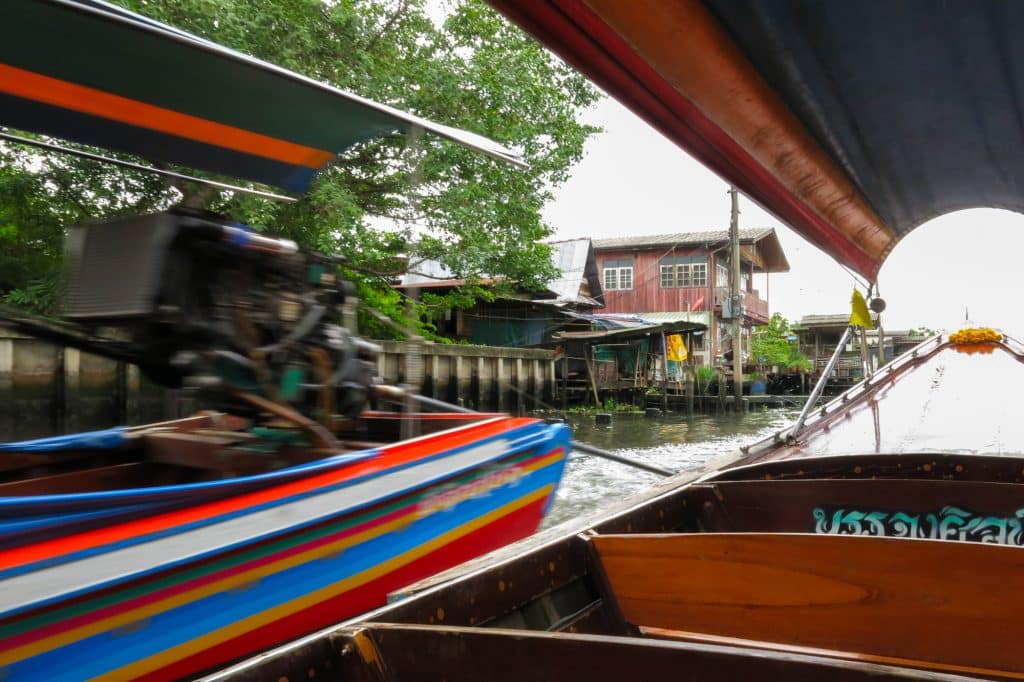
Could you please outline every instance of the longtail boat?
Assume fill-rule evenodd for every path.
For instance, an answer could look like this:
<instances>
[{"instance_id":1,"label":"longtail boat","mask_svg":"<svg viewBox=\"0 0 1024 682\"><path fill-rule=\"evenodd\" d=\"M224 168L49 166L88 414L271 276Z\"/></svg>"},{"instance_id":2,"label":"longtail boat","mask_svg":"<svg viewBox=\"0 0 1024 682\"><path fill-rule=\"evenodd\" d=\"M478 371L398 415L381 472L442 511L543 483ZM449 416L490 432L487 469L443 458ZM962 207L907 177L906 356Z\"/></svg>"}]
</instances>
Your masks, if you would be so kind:
<instances>
[{"instance_id":1,"label":"longtail boat","mask_svg":"<svg viewBox=\"0 0 1024 682\"><path fill-rule=\"evenodd\" d=\"M934 680L1024 678L1017 636L1024 625L1024 594L1018 588L1024 565L1024 423L1006 387L1018 386L1024 372L1024 347L1016 340L987 327L931 337L822 407L811 401L794 424L697 474L682 473L616 506L535 536L395 593L391 604L207 677L212 682L276 679L393 680L651 679ZM1024 27L1024 6L1005 2L863 2L783 0L747 3L718 0L490 0L502 12L684 148L871 284L895 243L931 217L964 207L1024 208L1018 182L1024 175L1024 90L1018 84L1024 58L1015 38Z\"/></svg>"},{"instance_id":2,"label":"longtail boat","mask_svg":"<svg viewBox=\"0 0 1024 682\"><path fill-rule=\"evenodd\" d=\"M0 309L4 323L45 339L136 364L154 383L196 391L210 410L176 421L0 444L0 676L7 680L177 679L218 667L385 603L388 592L533 533L553 499L569 450L566 426L501 414L421 413L410 390L380 385L375 375L378 348L356 334L354 289L338 275L339 258L311 252L223 217L179 209L75 227L69 236L67 290L60 322ZM340 153L365 140L420 128L504 161L521 164L516 154L476 135L439 125L304 78L97 0L41 0L0 5L0 124L47 137L0 132L5 144L25 144L282 200L292 197L179 172L181 166L298 193ZM159 168L57 144L54 138L125 152L158 162ZM403 405L401 412L377 410L386 402Z\"/></svg>"}]
</instances>

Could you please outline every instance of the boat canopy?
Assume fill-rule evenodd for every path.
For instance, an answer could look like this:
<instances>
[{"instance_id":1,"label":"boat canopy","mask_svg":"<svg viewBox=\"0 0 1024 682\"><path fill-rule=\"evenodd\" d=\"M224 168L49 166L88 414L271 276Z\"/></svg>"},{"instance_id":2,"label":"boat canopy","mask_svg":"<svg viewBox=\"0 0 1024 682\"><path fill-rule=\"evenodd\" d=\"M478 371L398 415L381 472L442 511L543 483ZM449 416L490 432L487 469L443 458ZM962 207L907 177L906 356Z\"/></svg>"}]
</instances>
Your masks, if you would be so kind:
<instances>
[{"instance_id":1,"label":"boat canopy","mask_svg":"<svg viewBox=\"0 0 1024 682\"><path fill-rule=\"evenodd\" d=\"M522 164L517 154L483 137L435 123L318 82L98 0L37 0L0 3L0 125L274 186L298 193L306 191L315 174L348 148L367 139L405 132L416 126L496 158Z\"/></svg>"},{"instance_id":2,"label":"boat canopy","mask_svg":"<svg viewBox=\"0 0 1024 682\"><path fill-rule=\"evenodd\" d=\"M490 0L497 8L698 159L835 258L872 280L895 244L917 226L944 213L969 207L995 207L1024 212L1024 45L1016 38L1024 28L1024 4L994 0L937 3L931 0L848 2L844 0L670 0Z\"/></svg>"}]
</instances>

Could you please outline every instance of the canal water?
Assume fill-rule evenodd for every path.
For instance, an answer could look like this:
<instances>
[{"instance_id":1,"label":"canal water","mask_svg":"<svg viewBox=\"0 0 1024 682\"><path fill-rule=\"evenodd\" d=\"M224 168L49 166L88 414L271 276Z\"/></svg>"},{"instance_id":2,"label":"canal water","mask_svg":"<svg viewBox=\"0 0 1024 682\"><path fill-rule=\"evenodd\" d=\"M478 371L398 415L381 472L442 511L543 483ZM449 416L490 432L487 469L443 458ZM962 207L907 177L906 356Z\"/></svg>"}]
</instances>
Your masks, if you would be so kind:
<instances>
[{"instance_id":1,"label":"canal water","mask_svg":"<svg viewBox=\"0 0 1024 682\"><path fill-rule=\"evenodd\" d=\"M797 418L799 409L771 409L744 414L696 415L688 420L683 414L647 417L642 414L614 414L610 425L596 425L593 415L569 415L574 439L676 472L699 469L710 459L736 451L741 447L768 436ZM657 475L580 452L572 452L555 502L544 523L544 527L549 527L598 510L646 488L659 480Z\"/></svg>"}]
</instances>

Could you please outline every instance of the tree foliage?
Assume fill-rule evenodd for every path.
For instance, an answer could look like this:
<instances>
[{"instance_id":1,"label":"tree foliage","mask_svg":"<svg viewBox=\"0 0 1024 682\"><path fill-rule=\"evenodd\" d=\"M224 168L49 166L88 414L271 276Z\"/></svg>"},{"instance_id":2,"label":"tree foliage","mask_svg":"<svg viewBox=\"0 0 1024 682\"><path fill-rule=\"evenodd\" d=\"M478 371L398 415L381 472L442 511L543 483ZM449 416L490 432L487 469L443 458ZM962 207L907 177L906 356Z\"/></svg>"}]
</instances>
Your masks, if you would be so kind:
<instances>
[{"instance_id":1,"label":"tree foliage","mask_svg":"<svg viewBox=\"0 0 1024 682\"><path fill-rule=\"evenodd\" d=\"M795 333L792 324L785 319L780 313L774 313L768 325L757 328L754 332L752 343L752 355L758 364L789 369L809 370L811 368L809 359L799 351Z\"/></svg>"},{"instance_id":2,"label":"tree foliage","mask_svg":"<svg viewBox=\"0 0 1024 682\"><path fill-rule=\"evenodd\" d=\"M553 275L548 248L539 241L550 233L539 212L582 155L585 140L598 129L579 123L577 114L600 96L584 79L478 0L456 0L440 25L429 15L424 0L165 0L116 0L132 10L324 82L452 126L468 129L521 150L530 167L524 171L427 135L412 149L401 138L366 142L342 156L317 179L307 196L293 205L183 184L170 186L155 178L76 159L0 146L0 253L11 260L0 262L0 293L8 290L8 302L23 303L29 289L59 267L61 234L69 226L84 219L161 209L180 202L224 213L239 221L294 239L305 246L347 257L364 300L398 320L406 305L388 283L399 255L413 269L424 259L438 260L471 287L455 293L452 301L431 298L430 305L465 304L482 275L500 278L511 286L535 290ZM200 80L203 74L182 74Z\"/></svg>"}]
</instances>

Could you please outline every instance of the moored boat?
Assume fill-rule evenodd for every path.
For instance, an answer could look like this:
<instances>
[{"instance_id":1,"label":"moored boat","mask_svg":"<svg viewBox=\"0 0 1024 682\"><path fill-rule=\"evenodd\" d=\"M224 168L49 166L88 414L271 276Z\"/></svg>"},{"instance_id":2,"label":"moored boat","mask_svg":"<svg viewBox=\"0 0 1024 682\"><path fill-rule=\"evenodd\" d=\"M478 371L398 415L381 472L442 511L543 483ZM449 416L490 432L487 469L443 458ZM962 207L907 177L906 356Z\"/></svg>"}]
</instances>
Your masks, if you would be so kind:
<instances>
[{"instance_id":1,"label":"moored boat","mask_svg":"<svg viewBox=\"0 0 1024 682\"><path fill-rule=\"evenodd\" d=\"M537 528L559 482L568 447L567 430L538 420L495 415L420 415L425 435L398 443L341 441L345 450L328 454L306 446L261 452L245 421L211 413L168 423L4 445L0 506L0 589L2 593L0 664L9 679L181 677L295 637L384 603L388 592L527 535ZM396 431L402 415L369 413L370 439Z\"/></svg>"}]
</instances>

